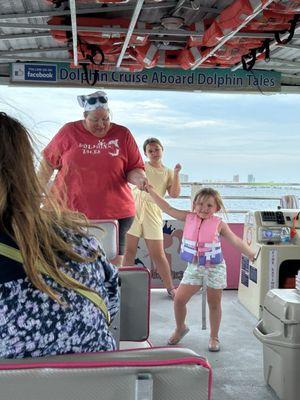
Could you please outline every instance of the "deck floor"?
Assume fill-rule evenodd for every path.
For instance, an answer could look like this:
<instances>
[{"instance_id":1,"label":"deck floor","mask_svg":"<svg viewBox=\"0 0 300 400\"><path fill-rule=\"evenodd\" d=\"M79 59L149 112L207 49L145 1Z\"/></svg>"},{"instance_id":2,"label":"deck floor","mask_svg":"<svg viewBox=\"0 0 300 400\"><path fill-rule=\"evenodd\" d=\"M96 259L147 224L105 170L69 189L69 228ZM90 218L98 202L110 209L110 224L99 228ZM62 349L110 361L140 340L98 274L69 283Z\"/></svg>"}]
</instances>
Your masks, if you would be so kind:
<instances>
[{"instance_id":1,"label":"deck floor","mask_svg":"<svg viewBox=\"0 0 300 400\"><path fill-rule=\"evenodd\" d=\"M221 351L217 353L210 353L207 348L209 336L209 329L201 330L201 306L202 298L200 294L195 295L188 305L187 323L190 329L189 335L185 336L180 345L191 349L208 359L213 369L213 400L237 400L244 399L246 394L248 400L274 400L279 398L265 383L263 375L263 366L262 345L254 336L252 331L257 321L237 300L237 290L225 290L223 294L223 314L220 333ZM174 328L173 303L171 299L167 297L165 290L158 289L151 291L151 324L150 339L154 346L166 346L168 339Z\"/></svg>"}]
</instances>

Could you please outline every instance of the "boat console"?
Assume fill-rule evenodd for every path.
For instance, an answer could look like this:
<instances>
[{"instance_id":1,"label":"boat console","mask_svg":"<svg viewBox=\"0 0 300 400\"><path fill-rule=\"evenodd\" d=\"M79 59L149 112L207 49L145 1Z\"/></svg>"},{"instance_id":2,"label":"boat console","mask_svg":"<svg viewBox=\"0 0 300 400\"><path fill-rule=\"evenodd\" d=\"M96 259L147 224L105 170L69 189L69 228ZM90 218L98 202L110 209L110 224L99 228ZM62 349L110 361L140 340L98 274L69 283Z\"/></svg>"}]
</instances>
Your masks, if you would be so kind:
<instances>
[{"instance_id":1,"label":"boat console","mask_svg":"<svg viewBox=\"0 0 300 400\"><path fill-rule=\"evenodd\" d=\"M277 211L252 211L246 214L243 238L256 252L257 256L255 262L250 262L246 256L242 256L240 268L240 276L238 292L239 301L257 318L261 317L263 307L264 299L268 290L279 288L295 288L295 277L300 269L300 211L297 209L281 209Z\"/></svg>"}]
</instances>

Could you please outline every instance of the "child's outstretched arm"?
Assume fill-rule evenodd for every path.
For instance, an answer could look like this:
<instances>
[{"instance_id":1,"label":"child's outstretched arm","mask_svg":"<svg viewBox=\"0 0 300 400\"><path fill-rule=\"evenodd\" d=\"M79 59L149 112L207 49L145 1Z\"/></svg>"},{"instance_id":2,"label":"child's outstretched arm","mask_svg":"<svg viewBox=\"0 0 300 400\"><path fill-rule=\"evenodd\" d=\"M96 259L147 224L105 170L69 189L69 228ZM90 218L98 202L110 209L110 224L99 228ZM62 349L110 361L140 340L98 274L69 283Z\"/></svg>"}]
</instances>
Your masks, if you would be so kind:
<instances>
[{"instance_id":1,"label":"child's outstretched arm","mask_svg":"<svg viewBox=\"0 0 300 400\"><path fill-rule=\"evenodd\" d=\"M231 244L239 250L245 255L252 261L256 260L255 259L255 255L256 253L242 240L237 235L232 232L227 223L226 223L222 221L221 226L221 232L220 230L221 235L225 237Z\"/></svg>"},{"instance_id":2,"label":"child's outstretched arm","mask_svg":"<svg viewBox=\"0 0 300 400\"><path fill-rule=\"evenodd\" d=\"M151 185L147 185L147 190L150 195L155 202L160 208L162 211L176 219L181 220L185 220L187 215L189 212L185 210L180 210L173 207L159 195L154 191Z\"/></svg>"}]
</instances>

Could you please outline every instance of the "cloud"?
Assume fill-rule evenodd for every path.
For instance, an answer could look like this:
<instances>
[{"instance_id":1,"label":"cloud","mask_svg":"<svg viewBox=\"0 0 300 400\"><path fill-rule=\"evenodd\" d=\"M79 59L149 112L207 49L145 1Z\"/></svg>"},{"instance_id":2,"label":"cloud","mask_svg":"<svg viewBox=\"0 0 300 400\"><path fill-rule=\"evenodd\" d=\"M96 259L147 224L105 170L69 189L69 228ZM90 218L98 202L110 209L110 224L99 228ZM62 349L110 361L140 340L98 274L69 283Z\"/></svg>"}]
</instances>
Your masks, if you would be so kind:
<instances>
[{"instance_id":1,"label":"cloud","mask_svg":"<svg viewBox=\"0 0 300 400\"><path fill-rule=\"evenodd\" d=\"M168 105L158 99L153 98L153 101L147 100L142 101L126 100L112 100L109 102L110 106L114 112L118 112L131 111L135 112L139 110L147 111L151 112L164 111L168 110Z\"/></svg>"},{"instance_id":2,"label":"cloud","mask_svg":"<svg viewBox=\"0 0 300 400\"><path fill-rule=\"evenodd\" d=\"M227 123L223 121L213 120L196 120L194 121L185 122L183 125L183 127L188 128L194 128L212 126L222 126Z\"/></svg>"}]
</instances>

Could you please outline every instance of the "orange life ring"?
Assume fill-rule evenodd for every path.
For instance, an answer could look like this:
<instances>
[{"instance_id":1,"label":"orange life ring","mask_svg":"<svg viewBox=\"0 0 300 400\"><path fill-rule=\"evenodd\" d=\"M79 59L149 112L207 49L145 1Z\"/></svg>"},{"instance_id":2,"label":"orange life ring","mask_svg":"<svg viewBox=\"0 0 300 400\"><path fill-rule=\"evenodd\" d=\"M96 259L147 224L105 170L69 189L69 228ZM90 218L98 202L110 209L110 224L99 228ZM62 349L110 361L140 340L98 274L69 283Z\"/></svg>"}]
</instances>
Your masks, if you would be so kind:
<instances>
[{"instance_id":1,"label":"orange life ring","mask_svg":"<svg viewBox=\"0 0 300 400\"><path fill-rule=\"evenodd\" d=\"M142 46L138 46L133 49L130 49L130 53L133 57L135 59L140 63L144 65L145 68L152 68L156 66L159 58L159 49L154 45L150 43L145 44L147 45Z\"/></svg>"}]
</instances>

